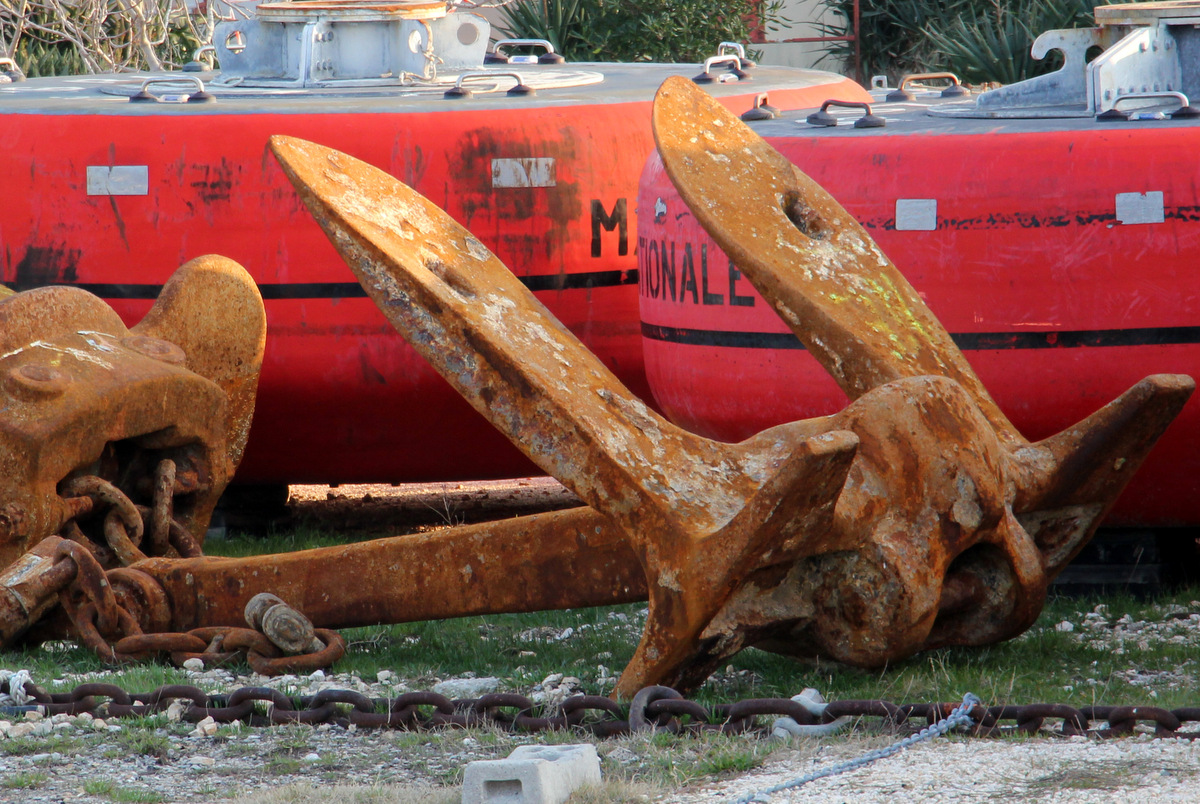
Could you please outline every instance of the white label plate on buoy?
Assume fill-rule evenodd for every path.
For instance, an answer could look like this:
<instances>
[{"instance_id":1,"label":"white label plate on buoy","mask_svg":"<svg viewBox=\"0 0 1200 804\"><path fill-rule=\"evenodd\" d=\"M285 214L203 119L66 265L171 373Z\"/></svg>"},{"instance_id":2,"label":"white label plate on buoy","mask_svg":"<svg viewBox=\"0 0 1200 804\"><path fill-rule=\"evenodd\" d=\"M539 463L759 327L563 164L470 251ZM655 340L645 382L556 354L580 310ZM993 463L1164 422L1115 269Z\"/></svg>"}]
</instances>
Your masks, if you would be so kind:
<instances>
[{"instance_id":1,"label":"white label plate on buoy","mask_svg":"<svg viewBox=\"0 0 1200 804\"><path fill-rule=\"evenodd\" d=\"M934 231L937 227L937 199L897 199L895 207L895 231Z\"/></svg>"},{"instance_id":2,"label":"white label plate on buoy","mask_svg":"<svg viewBox=\"0 0 1200 804\"><path fill-rule=\"evenodd\" d=\"M1120 224L1149 224L1165 222L1164 207L1164 195L1162 191L1153 191L1145 193L1118 193L1115 197L1115 216Z\"/></svg>"},{"instance_id":3,"label":"white label plate on buoy","mask_svg":"<svg viewBox=\"0 0 1200 804\"><path fill-rule=\"evenodd\" d=\"M125 166L89 166L87 168L87 195L92 196L135 196L148 194L148 166L129 165Z\"/></svg>"},{"instance_id":4,"label":"white label plate on buoy","mask_svg":"<svg viewBox=\"0 0 1200 804\"><path fill-rule=\"evenodd\" d=\"M497 158L492 160L492 188L521 188L552 187L556 186L555 158Z\"/></svg>"}]
</instances>

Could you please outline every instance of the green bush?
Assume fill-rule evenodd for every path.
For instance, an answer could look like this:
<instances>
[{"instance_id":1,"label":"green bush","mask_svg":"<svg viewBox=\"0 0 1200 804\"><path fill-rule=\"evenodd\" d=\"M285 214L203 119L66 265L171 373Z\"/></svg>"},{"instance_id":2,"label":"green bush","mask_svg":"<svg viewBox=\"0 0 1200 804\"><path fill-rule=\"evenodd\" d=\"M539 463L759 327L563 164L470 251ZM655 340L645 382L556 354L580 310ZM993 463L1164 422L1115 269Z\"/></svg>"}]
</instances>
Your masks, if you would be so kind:
<instances>
[{"instance_id":1,"label":"green bush","mask_svg":"<svg viewBox=\"0 0 1200 804\"><path fill-rule=\"evenodd\" d=\"M963 8L979 0L947 0L941 3L930 0L860 0L860 44L863 77L881 74L889 75L893 80L906 73L935 71L936 57L925 33L925 27L934 21L957 16ZM848 36L853 34L853 0L827 0L826 5L841 19L833 25L822 25L822 36ZM839 62L839 66L853 69L854 42L828 42L825 47L827 56Z\"/></svg>"},{"instance_id":2,"label":"green bush","mask_svg":"<svg viewBox=\"0 0 1200 804\"><path fill-rule=\"evenodd\" d=\"M569 61L604 61L699 62L715 54L718 44L724 41L747 41L755 19L768 23L783 21L779 14L782 3L772 0L761 7L753 0L735 0L715 6L710 0L520 0L504 8L500 31L508 37L548 39Z\"/></svg>"},{"instance_id":3,"label":"green bush","mask_svg":"<svg viewBox=\"0 0 1200 804\"><path fill-rule=\"evenodd\" d=\"M925 33L936 56L939 68L955 72L963 81L1012 83L1061 68L1061 58L1056 52L1053 57L1035 61L1030 53L1032 43L1043 31L1092 26L1094 1L1090 0L1016 0L1003 3L992 0L981 7L976 3L966 8L954 19L926 25Z\"/></svg>"},{"instance_id":4,"label":"green bush","mask_svg":"<svg viewBox=\"0 0 1200 804\"><path fill-rule=\"evenodd\" d=\"M893 82L906 73L951 71L965 81L1011 83L1058 68L1061 64L1052 59L1034 61L1029 52L1035 38L1046 30L1092 26L1094 0L948 0L942 3L931 0L861 0L861 57L864 76L886 74ZM853 0L828 0L828 6L841 18L837 23L824 27L824 36L845 36L852 33ZM827 55L851 66L855 44L836 42L826 45Z\"/></svg>"},{"instance_id":5,"label":"green bush","mask_svg":"<svg viewBox=\"0 0 1200 804\"><path fill-rule=\"evenodd\" d=\"M72 45L63 42L51 43L25 39L18 46L14 59L27 77L32 77L81 74L86 72L85 65Z\"/></svg>"}]
</instances>

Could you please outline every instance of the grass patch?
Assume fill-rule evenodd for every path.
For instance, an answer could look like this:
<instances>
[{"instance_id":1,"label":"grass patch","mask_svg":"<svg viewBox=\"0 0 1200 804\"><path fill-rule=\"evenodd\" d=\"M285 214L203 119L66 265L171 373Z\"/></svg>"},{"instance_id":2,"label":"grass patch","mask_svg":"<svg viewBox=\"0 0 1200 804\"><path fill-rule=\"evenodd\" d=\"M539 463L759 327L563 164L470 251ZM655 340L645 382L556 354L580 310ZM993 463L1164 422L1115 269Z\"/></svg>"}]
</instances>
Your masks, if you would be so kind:
<instances>
[{"instance_id":1,"label":"grass patch","mask_svg":"<svg viewBox=\"0 0 1200 804\"><path fill-rule=\"evenodd\" d=\"M166 797L162 794L152 790L126 787L116 787L108 793L108 797L119 804L159 804L166 801Z\"/></svg>"},{"instance_id":2,"label":"grass patch","mask_svg":"<svg viewBox=\"0 0 1200 804\"><path fill-rule=\"evenodd\" d=\"M170 746L169 737L164 733L139 727L135 725L124 729L116 735L116 742L122 756L137 755L147 756L162 760L167 758Z\"/></svg>"},{"instance_id":3,"label":"grass patch","mask_svg":"<svg viewBox=\"0 0 1200 804\"><path fill-rule=\"evenodd\" d=\"M271 758L265 766L264 770L271 775L288 775L298 773L303 766L300 761L290 756L276 756Z\"/></svg>"},{"instance_id":4,"label":"grass patch","mask_svg":"<svg viewBox=\"0 0 1200 804\"><path fill-rule=\"evenodd\" d=\"M42 772L33 772L31 773L18 773L4 778L0 783L0 787L7 789L35 789L44 785L49 779L49 775Z\"/></svg>"},{"instance_id":5,"label":"grass patch","mask_svg":"<svg viewBox=\"0 0 1200 804\"><path fill-rule=\"evenodd\" d=\"M236 799L234 804L458 804L460 797L459 791L419 785L403 786L326 786L317 788L306 784L295 784L267 791L257 792Z\"/></svg>"},{"instance_id":6,"label":"grass patch","mask_svg":"<svg viewBox=\"0 0 1200 804\"><path fill-rule=\"evenodd\" d=\"M576 790L569 800L570 804L645 804L651 801L655 791L650 785L620 781L614 782L604 782L599 785L586 785Z\"/></svg>"},{"instance_id":7,"label":"grass patch","mask_svg":"<svg viewBox=\"0 0 1200 804\"><path fill-rule=\"evenodd\" d=\"M115 783L109 780L89 780L84 783L83 788L87 794L95 796L106 796L112 792L116 787Z\"/></svg>"},{"instance_id":8,"label":"grass patch","mask_svg":"<svg viewBox=\"0 0 1200 804\"><path fill-rule=\"evenodd\" d=\"M66 754L75 751L82 743L75 737L57 734L41 737L28 736L9 739L0 743L0 751L11 756L22 756L58 752Z\"/></svg>"},{"instance_id":9,"label":"grass patch","mask_svg":"<svg viewBox=\"0 0 1200 804\"><path fill-rule=\"evenodd\" d=\"M1192 778L1200 773L1200 769L1180 766L1165 766L1147 759L1127 758L1119 760L1077 762L1065 767L1046 773L1039 773L1039 768L1033 768L1029 778L1016 780L1016 790L1022 793L1022 798L1031 800L1044 797L1050 797L1064 790L1104 792L1109 793L1139 788L1146 775Z\"/></svg>"}]
</instances>

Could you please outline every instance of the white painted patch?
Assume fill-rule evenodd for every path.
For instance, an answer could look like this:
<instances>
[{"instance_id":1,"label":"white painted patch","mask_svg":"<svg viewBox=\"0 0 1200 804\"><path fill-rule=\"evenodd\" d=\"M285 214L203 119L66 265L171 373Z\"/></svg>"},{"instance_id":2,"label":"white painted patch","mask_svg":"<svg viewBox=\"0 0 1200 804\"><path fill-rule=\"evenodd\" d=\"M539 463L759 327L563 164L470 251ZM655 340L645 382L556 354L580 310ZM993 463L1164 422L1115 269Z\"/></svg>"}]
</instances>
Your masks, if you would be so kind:
<instances>
[{"instance_id":1,"label":"white painted patch","mask_svg":"<svg viewBox=\"0 0 1200 804\"><path fill-rule=\"evenodd\" d=\"M895 230L900 231L934 231L937 227L937 199L897 199L895 209Z\"/></svg>"},{"instance_id":2,"label":"white painted patch","mask_svg":"<svg viewBox=\"0 0 1200 804\"><path fill-rule=\"evenodd\" d=\"M493 188L519 188L552 187L556 186L555 158L498 158L492 160L492 178Z\"/></svg>"},{"instance_id":3,"label":"white painted patch","mask_svg":"<svg viewBox=\"0 0 1200 804\"><path fill-rule=\"evenodd\" d=\"M1146 224L1163 223L1165 219L1164 212L1164 195L1162 191L1155 191L1144 193L1119 193L1115 195L1116 218L1120 224Z\"/></svg>"},{"instance_id":4,"label":"white painted patch","mask_svg":"<svg viewBox=\"0 0 1200 804\"><path fill-rule=\"evenodd\" d=\"M141 165L113 166L89 166L87 168L87 195L92 196L135 196L148 194L148 166Z\"/></svg>"}]
</instances>

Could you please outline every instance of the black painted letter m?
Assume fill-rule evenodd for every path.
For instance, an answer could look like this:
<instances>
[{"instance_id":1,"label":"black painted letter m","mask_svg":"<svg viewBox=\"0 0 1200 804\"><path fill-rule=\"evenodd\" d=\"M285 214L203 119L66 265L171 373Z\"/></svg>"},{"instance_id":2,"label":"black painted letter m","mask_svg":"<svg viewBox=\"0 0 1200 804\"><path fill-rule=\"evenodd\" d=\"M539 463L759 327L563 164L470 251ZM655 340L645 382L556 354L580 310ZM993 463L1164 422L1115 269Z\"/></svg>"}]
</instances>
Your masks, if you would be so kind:
<instances>
[{"instance_id":1,"label":"black painted letter m","mask_svg":"<svg viewBox=\"0 0 1200 804\"><path fill-rule=\"evenodd\" d=\"M601 228L608 232L618 228L618 256L625 256L628 252L628 240L627 207L625 198L621 198L616 201L611 215L606 212L600 200L594 198L591 202L591 257L601 257Z\"/></svg>"}]
</instances>

